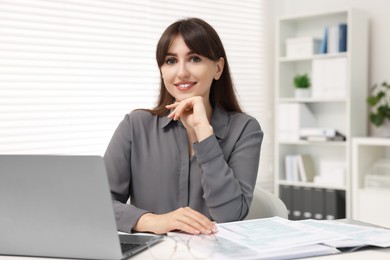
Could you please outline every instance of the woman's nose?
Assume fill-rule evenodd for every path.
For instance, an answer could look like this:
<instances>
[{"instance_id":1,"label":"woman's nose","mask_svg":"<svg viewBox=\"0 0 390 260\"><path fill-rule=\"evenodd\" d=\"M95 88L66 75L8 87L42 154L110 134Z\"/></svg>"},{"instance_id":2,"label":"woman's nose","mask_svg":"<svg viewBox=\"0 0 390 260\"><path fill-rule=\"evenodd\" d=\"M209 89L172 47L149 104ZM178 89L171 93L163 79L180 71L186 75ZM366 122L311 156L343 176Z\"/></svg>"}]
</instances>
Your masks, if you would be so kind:
<instances>
[{"instance_id":1,"label":"woman's nose","mask_svg":"<svg viewBox=\"0 0 390 260\"><path fill-rule=\"evenodd\" d=\"M186 63L179 63L178 74L178 78L183 79L184 79L188 78L190 74Z\"/></svg>"}]
</instances>

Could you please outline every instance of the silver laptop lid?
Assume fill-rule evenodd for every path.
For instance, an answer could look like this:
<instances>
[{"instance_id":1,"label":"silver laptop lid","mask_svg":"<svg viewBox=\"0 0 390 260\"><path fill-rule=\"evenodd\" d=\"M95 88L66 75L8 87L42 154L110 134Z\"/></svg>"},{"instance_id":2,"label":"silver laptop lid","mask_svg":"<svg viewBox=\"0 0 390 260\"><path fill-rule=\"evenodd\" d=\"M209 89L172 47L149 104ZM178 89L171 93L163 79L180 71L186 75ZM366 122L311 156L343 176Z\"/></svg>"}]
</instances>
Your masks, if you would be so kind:
<instances>
[{"instance_id":1,"label":"silver laptop lid","mask_svg":"<svg viewBox=\"0 0 390 260\"><path fill-rule=\"evenodd\" d=\"M77 258L102 259L121 259L122 255L120 247L104 163L100 156L66 156L44 155L0 155L0 254Z\"/></svg>"}]
</instances>

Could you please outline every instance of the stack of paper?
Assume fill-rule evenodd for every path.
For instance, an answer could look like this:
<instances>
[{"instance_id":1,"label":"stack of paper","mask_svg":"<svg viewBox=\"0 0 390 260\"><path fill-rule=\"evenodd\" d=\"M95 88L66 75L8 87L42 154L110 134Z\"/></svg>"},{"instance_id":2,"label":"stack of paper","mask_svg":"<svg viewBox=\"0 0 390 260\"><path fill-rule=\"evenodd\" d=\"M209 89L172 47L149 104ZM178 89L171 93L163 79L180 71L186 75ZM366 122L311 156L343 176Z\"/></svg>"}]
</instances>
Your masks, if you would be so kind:
<instances>
[{"instance_id":1,"label":"stack of paper","mask_svg":"<svg viewBox=\"0 0 390 260\"><path fill-rule=\"evenodd\" d=\"M312 220L292 221L277 217L251 220L218 224L218 231L216 234L216 240L212 254L210 259L289 259L331 254L339 253L368 246L386 247L390 247L390 230L372 227L342 223L334 221L320 220ZM177 233L171 233L168 235L181 236L185 242L189 239L188 235ZM202 247L198 247L197 250L202 250Z\"/></svg>"}]
</instances>

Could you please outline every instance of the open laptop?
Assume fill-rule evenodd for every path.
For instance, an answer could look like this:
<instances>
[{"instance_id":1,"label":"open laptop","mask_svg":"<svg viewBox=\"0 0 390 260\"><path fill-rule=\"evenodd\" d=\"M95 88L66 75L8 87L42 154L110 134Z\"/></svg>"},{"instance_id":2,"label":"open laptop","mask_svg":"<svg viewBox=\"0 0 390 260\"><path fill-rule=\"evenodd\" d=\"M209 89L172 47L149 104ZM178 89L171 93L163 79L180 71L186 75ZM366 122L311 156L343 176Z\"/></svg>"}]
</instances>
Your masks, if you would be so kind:
<instances>
[{"instance_id":1,"label":"open laptop","mask_svg":"<svg viewBox=\"0 0 390 260\"><path fill-rule=\"evenodd\" d=\"M0 255L14 255L88 259L125 259L160 241L162 236L132 234L119 236L117 231L109 187L103 159L99 156L70 156L48 155L0 155ZM131 244L129 252L122 252L120 242L127 244Z\"/></svg>"}]
</instances>

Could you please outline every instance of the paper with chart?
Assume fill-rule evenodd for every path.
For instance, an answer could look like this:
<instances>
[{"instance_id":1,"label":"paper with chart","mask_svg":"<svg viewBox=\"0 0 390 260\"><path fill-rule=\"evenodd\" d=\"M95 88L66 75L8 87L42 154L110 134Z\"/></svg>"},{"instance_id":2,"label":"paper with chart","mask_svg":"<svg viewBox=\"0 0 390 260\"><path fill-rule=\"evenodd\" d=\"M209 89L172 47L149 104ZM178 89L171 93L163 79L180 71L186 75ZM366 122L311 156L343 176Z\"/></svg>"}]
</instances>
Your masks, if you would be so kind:
<instances>
[{"instance_id":1,"label":"paper with chart","mask_svg":"<svg viewBox=\"0 0 390 260\"><path fill-rule=\"evenodd\" d=\"M307 257L339 253L343 251L353 251L365 246L370 245L382 247L390 247L390 230L379 228L348 224L336 221L318 220L312 220L292 221L282 218L275 217L269 218L259 219L218 224L217 241L214 247L213 254L209 259L286 259Z\"/></svg>"},{"instance_id":2,"label":"paper with chart","mask_svg":"<svg viewBox=\"0 0 390 260\"><path fill-rule=\"evenodd\" d=\"M250 253L257 252L252 257L246 259L268 259L276 257L280 259L298 257L303 257L336 253L341 252L336 248L342 248L349 247L352 249L357 249L370 245L382 247L390 247L390 230L379 228L343 223L335 221L317 220L292 221L277 217L269 218L219 224L217 236L224 242L228 240L230 245L237 244L241 248L235 248L237 256L239 249L252 251ZM229 252L229 248L222 249L220 253Z\"/></svg>"},{"instance_id":3,"label":"paper with chart","mask_svg":"<svg viewBox=\"0 0 390 260\"><path fill-rule=\"evenodd\" d=\"M390 230L386 229L368 226L359 225L355 225L346 223L331 221L318 221L310 219L311 220L306 220L298 221L306 225L307 225L338 234L348 237L346 241L334 241L326 243L335 247L342 247L368 245L376 246L381 247L390 247Z\"/></svg>"},{"instance_id":4,"label":"paper with chart","mask_svg":"<svg viewBox=\"0 0 390 260\"><path fill-rule=\"evenodd\" d=\"M269 218L219 224L217 236L261 252L280 250L284 248L294 248L322 243L340 238L340 235L325 231L319 230L318 228L305 225L292 221L277 217Z\"/></svg>"}]
</instances>

